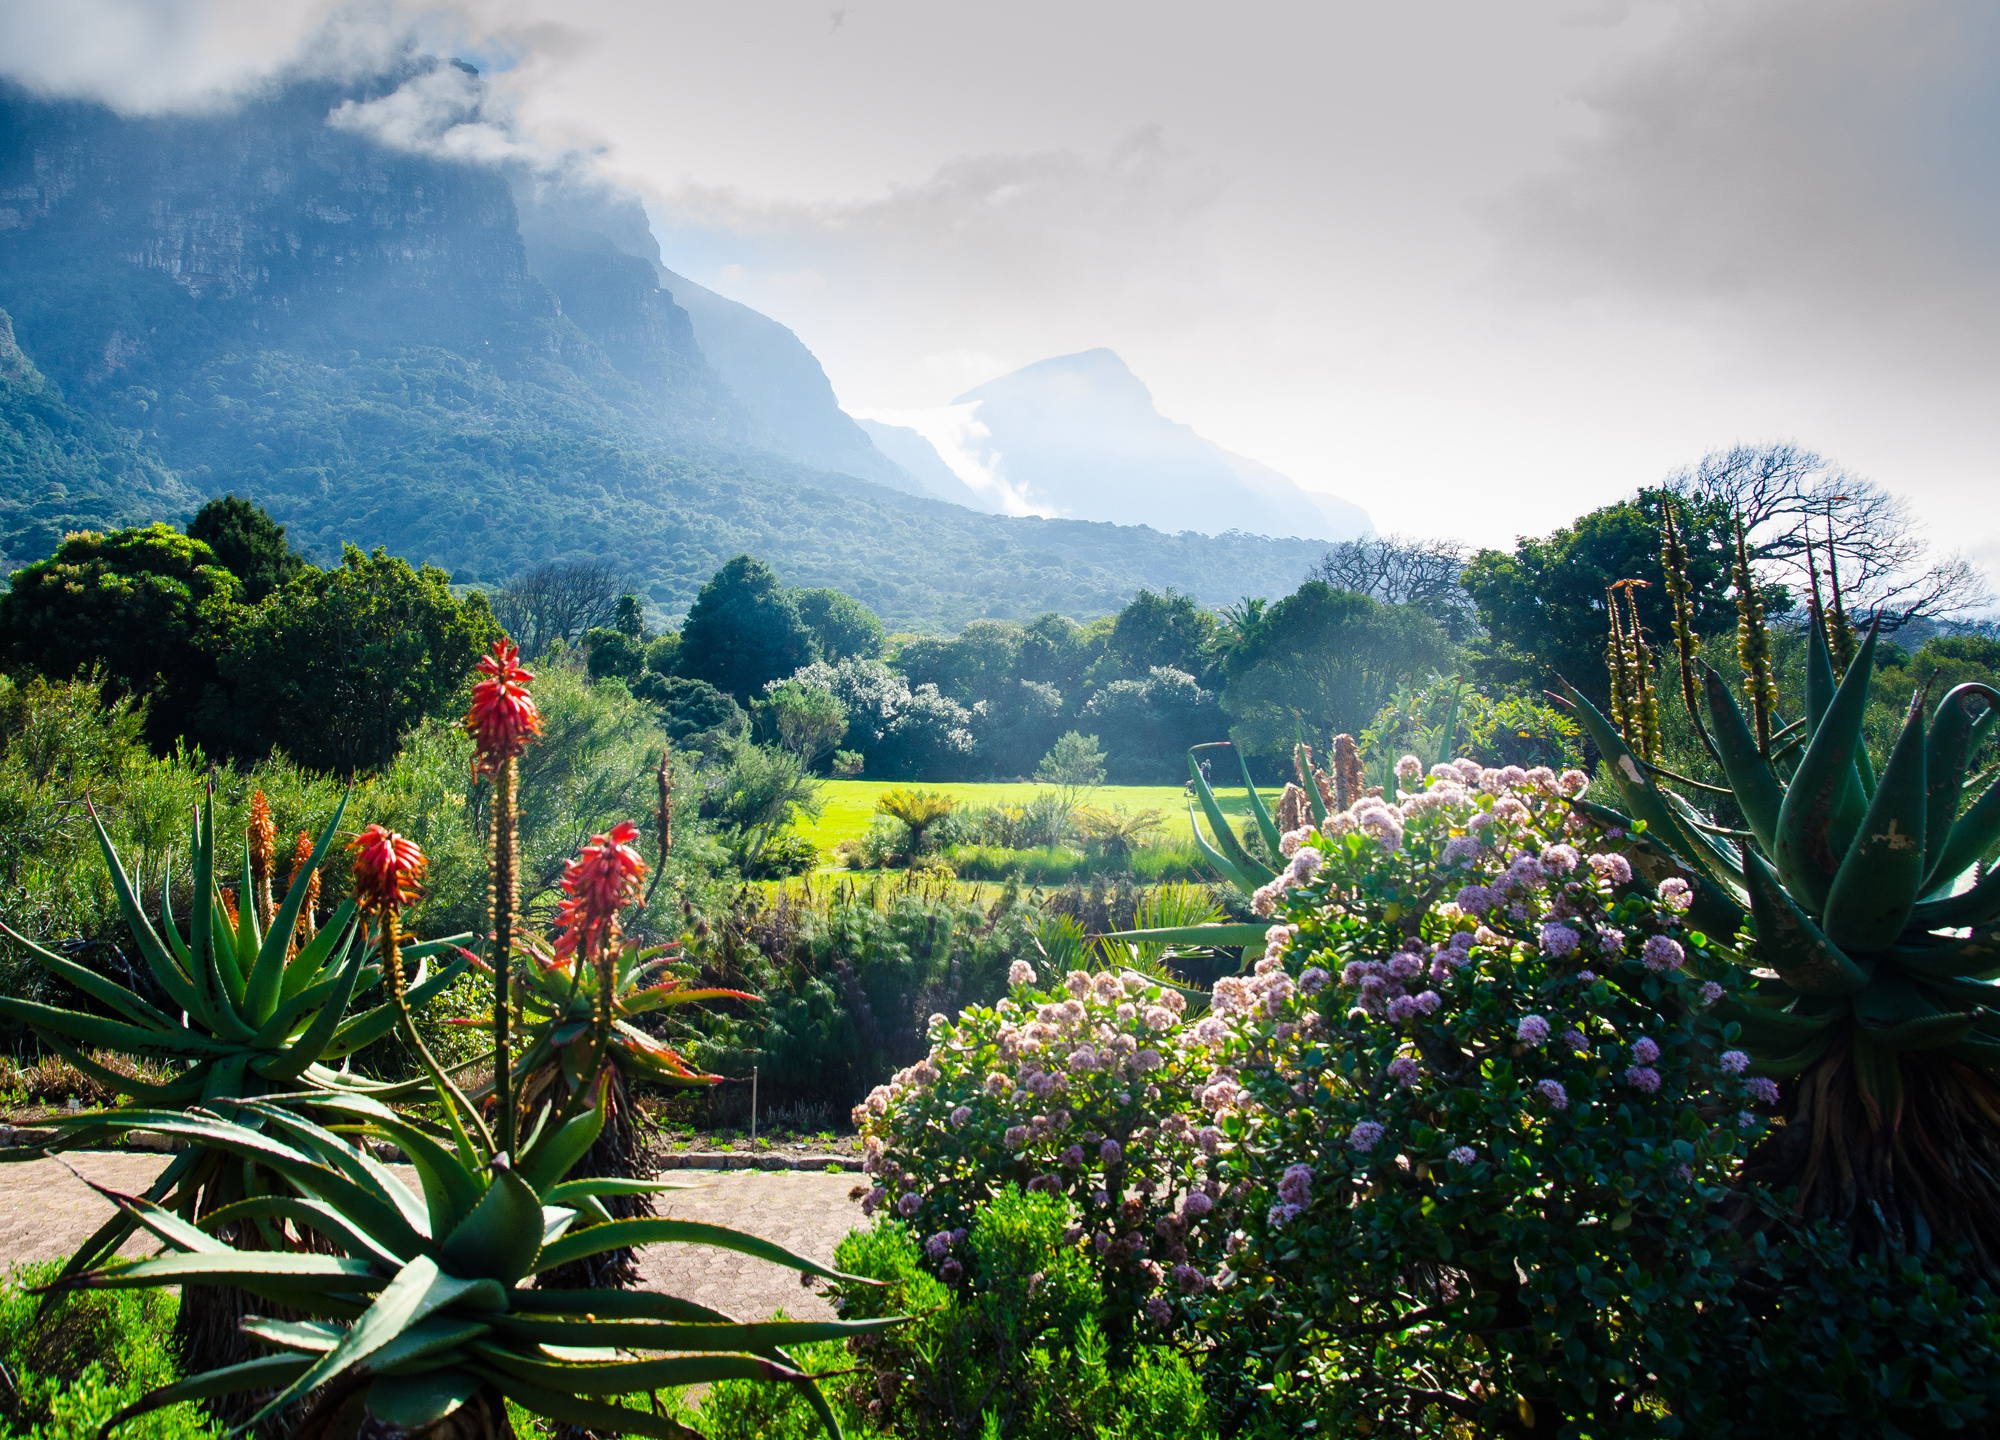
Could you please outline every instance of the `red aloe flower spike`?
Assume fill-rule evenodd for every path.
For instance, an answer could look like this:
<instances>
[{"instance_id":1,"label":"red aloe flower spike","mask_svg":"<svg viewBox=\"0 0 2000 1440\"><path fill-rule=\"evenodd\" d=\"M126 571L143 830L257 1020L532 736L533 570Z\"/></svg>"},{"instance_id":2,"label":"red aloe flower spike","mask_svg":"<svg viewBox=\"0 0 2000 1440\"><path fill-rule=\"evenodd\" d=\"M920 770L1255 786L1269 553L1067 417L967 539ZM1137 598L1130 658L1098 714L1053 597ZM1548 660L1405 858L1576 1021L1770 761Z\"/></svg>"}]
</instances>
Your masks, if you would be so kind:
<instances>
[{"instance_id":1,"label":"red aloe flower spike","mask_svg":"<svg viewBox=\"0 0 2000 1440\"><path fill-rule=\"evenodd\" d=\"M414 843L378 824L371 824L346 847L356 856L353 867L353 880L356 905L365 913L377 914L404 907L419 898L421 882L428 862Z\"/></svg>"},{"instance_id":2,"label":"red aloe flower spike","mask_svg":"<svg viewBox=\"0 0 2000 1440\"><path fill-rule=\"evenodd\" d=\"M477 667L482 677L474 686L471 707L463 724L475 741L474 774L492 774L507 760L521 755L528 741L541 734L542 719L526 688L536 676L519 664L519 651L512 641L504 638L493 643L490 654L478 660Z\"/></svg>"},{"instance_id":3,"label":"red aloe flower spike","mask_svg":"<svg viewBox=\"0 0 2000 1440\"><path fill-rule=\"evenodd\" d=\"M641 899L641 883L648 867L632 844L640 834L634 822L621 821L607 834L595 835L567 865L560 883L564 896L556 919L560 932L553 946L557 955L568 958L581 947L587 956L599 951L619 910Z\"/></svg>"}]
</instances>

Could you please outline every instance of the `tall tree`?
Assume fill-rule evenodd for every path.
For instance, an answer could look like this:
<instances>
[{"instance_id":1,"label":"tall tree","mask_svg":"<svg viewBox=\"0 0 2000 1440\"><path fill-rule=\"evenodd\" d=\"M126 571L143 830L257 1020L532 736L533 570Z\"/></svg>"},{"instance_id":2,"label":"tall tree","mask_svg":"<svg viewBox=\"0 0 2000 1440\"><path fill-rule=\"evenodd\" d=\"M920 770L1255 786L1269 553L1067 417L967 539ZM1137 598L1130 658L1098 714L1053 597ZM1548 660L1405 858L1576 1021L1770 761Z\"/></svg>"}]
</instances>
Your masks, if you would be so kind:
<instances>
[{"instance_id":1,"label":"tall tree","mask_svg":"<svg viewBox=\"0 0 2000 1440\"><path fill-rule=\"evenodd\" d=\"M622 582L619 573L609 565L592 562L547 563L515 577L489 597L495 618L529 660L542 656L553 644L576 645L591 628L611 628L619 616Z\"/></svg>"},{"instance_id":2,"label":"tall tree","mask_svg":"<svg viewBox=\"0 0 2000 1440\"><path fill-rule=\"evenodd\" d=\"M1170 667L1200 678L1208 672L1222 624L1217 616L1200 608L1193 599L1169 589L1160 594L1144 588L1118 613L1109 637L1110 652L1121 662L1128 678L1144 678L1154 667Z\"/></svg>"},{"instance_id":3,"label":"tall tree","mask_svg":"<svg viewBox=\"0 0 2000 1440\"><path fill-rule=\"evenodd\" d=\"M874 611L852 596L831 588L809 588L792 592L802 620L813 634L821 657L832 663L848 658L872 659L881 657L885 643L884 628Z\"/></svg>"},{"instance_id":4,"label":"tall tree","mask_svg":"<svg viewBox=\"0 0 2000 1440\"><path fill-rule=\"evenodd\" d=\"M705 681L746 704L771 681L783 679L814 660L812 632L806 627L793 600L769 567L747 555L738 555L717 572L700 591L682 627L677 666L681 675Z\"/></svg>"},{"instance_id":5,"label":"tall tree","mask_svg":"<svg viewBox=\"0 0 2000 1440\"><path fill-rule=\"evenodd\" d=\"M219 562L242 582L245 599L253 605L294 578L307 566L303 558L291 550L286 540L286 529L255 503L229 494L206 502L187 525L187 535L206 544Z\"/></svg>"},{"instance_id":6,"label":"tall tree","mask_svg":"<svg viewBox=\"0 0 2000 1440\"><path fill-rule=\"evenodd\" d=\"M1472 604L1461 583L1468 555L1467 547L1455 541L1390 535L1366 537L1335 543L1309 572L1307 578L1321 580L1336 588L1364 594L1384 603L1414 605L1440 621L1455 642L1467 639L1473 628Z\"/></svg>"},{"instance_id":7,"label":"tall tree","mask_svg":"<svg viewBox=\"0 0 2000 1440\"><path fill-rule=\"evenodd\" d=\"M1434 619L1413 607L1384 605L1363 595L1310 581L1254 618L1225 662L1224 708L1233 719L1232 738L1249 753L1287 753L1298 724L1317 746L1337 732L1359 733L1401 683L1423 676L1445 661L1450 651L1443 630Z\"/></svg>"},{"instance_id":8,"label":"tall tree","mask_svg":"<svg viewBox=\"0 0 2000 1440\"><path fill-rule=\"evenodd\" d=\"M207 545L159 523L110 533L85 532L69 536L52 557L16 571L0 604L0 652L8 669L23 668L60 680L99 670L110 696L130 695L150 702L146 732L154 749L164 751L191 728L195 714L213 701L218 677L216 661L241 613L242 585Z\"/></svg>"}]
</instances>

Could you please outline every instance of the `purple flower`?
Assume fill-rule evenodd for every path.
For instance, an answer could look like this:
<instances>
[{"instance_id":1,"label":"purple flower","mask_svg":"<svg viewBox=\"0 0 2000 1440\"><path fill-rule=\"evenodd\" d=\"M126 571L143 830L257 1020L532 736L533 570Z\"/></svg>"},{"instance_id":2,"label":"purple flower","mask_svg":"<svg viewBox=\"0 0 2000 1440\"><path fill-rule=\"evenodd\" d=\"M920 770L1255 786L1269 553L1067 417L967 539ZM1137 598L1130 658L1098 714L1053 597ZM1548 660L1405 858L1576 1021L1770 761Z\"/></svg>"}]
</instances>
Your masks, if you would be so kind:
<instances>
[{"instance_id":1,"label":"purple flower","mask_svg":"<svg viewBox=\"0 0 2000 1440\"><path fill-rule=\"evenodd\" d=\"M1648 1037L1641 1037L1631 1046L1634 1059L1639 1065L1651 1065L1659 1059L1660 1049L1656 1042Z\"/></svg>"},{"instance_id":2,"label":"purple flower","mask_svg":"<svg viewBox=\"0 0 2000 1440\"><path fill-rule=\"evenodd\" d=\"M1084 1158L1084 1151L1080 1145L1073 1145L1066 1150L1061 1158L1061 1163L1070 1168L1076 1168L1082 1165Z\"/></svg>"},{"instance_id":3,"label":"purple flower","mask_svg":"<svg viewBox=\"0 0 2000 1440\"><path fill-rule=\"evenodd\" d=\"M1755 1076L1745 1081L1745 1087L1752 1097L1760 1103L1774 1105L1779 1101L1779 1088L1774 1079L1762 1076Z\"/></svg>"},{"instance_id":4,"label":"purple flower","mask_svg":"<svg viewBox=\"0 0 2000 1440\"><path fill-rule=\"evenodd\" d=\"M1606 853L1592 855L1589 862L1592 870L1598 879L1614 886L1622 886L1631 884L1633 873L1629 860L1623 854Z\"/></svg>"},{"instance_id":5,"label":"purple flower","mask_svg":"<svg viewBox=\"0 0 2000 1440\"><path fill-rule=\"evenodd\" d=\"M1302 1163L1295 1163L1286 1168L1277 1187L1280 1200L1289 1205L1303 1207L1309 1200L1313 1171L1311 1167Z\"/></svg>"},{"instance_id":6,"label":"purple flower","mask_svg":"<svg viewBox=\"0 0 2000 1440\"><path fill-rule=\"evenodd\" d=\"M1146 1301L1144 1309L1149 1320L1156 1326L1165 1327L1172 1321L1172 1307L1163 1297L1155 1296Z\"/></svg>"},{"instance_id":7,"label":"purple flower","mask_svg":"<svg viewBox=\"0 0 2000 1440\"><path fill-rule=\"evenodd\" d=\"M961 1128L971 1120L973 1111L969 1107L961 1105L957 1107L951 1112L950 1123L955 1128Z\"/></svg>"},{"instance_id":8,"label":"purple flower","mask_svg":"<svg viewBox=\"0 0 2000 1440\"><path fill-rule=\"evenodd\" d=\"M1102 1164L1108 1166L1117 1164L1122 1158L1122 1148L1118 1142L1107 1138L1102 1142L1099 1152L1099 1159Z\"/></svg>"},{"instance_id":9,"label":"purple flower","mask_svg":"<svg viewBox=\"0 0 2000 1440\"><path fill-rule=\"evenodd\" d=\"M1454 1163L1461 1165L1468 1165L1475 1162L1476 1152L1469 1146L1459 1146L1450 1151L1447 1158Z\"/></svg>"},{"instance_id":10,"label":"purple flower","mask_svg":"<svg viewBox=\"0 0 2000 1440\"><path fill-rule=\"evenodd\" d=\"M1699 992L1700 1003L1704 1006L1711 1006L1721 999L1724 993L1723 987L1717 982L1711 981L1703 983Z\"/></svg>"},{"instance_id":11,"label":"purple flower","mask_svg":"<svg viewBox=\"0 0 2000 1440\"><path fill-rule=\"evenodd\" d=\"M939 1232L927 1238L924 1244L925 1255L934 1263L942 1260L952 1247L949 1232Z\"/></svg>"},{"instance_id":12,"label":"purple flower","mask_svg":"<svg viewBox=\"0 0 2000 1440\"><path fill-rule=\"evenodd\" d=\"M1300 1213L1300 1207L1280 1203L1273 1205L1267 1214L1267 1221L1274 1228L1282 1228Z\"/></svg>"},{"instance_id":13,"label":"purple flower","mask_svg":"<svg viewBox=\"0 0 2000 1440\"><path fill-rule=\"evenodd\" d=\"M1213 1210L1213 1201L1208 1195L1199 1191L1193 1191L1186 1196L1182 1204L1181 1212L1189 1220L1202 1218Z\"/></svg>"},{"instance_id":14,"label":"purple flower","mask_svg":"<svg viewBox=\"0 0 2000 1440\"><path fill-rule=\"evenodd\" d=\"M1399 781L1407 783L1415 780L1424 773L1424 768L1420 760L1415 755L1405 755L1396 762L1394 771Z\"/></svg>"},{"instance_id":15,"label":"purple flower","mask_svg":"<svg viewBox=\"0 0 2000 1440\"><path fill-rule=\"evenodd\" d=\"M1649 1094L1656 1093L1660 1086L1661 1078L1658 1072L1650 1067L1636 1065L1626 1070L1625 1077L1627 1083Z\"/></svg>"},{"instance_id":16,"label":"purple flower","mask_svg":"<svg viewBox=\"0 0 2000 1440\"><path fill-rule=\"evenodd\" d=\"M1097 1190L1092 1193L1091 1202L1094 1206L1102 1207L1110 1204L1110 1196L1107 1190Z\"/></svg>"},{"instance_id":17,"label":"purple flower","mask_svg":"<svg viewBox=\"0 0 2000 1440\"><path fill-rule=\"evenodd\" d=\"M1643 960L1648 970L1661 971L1681 967L1685 958L1684 950L1678 942L1664 935L1655 935L1648 939L1643 950Z\"/></svg>"},{"instance_id":18,"label":"purple flower","mask_svg":"<svg viewBox=\"0 0 2000 1440\"><path fill-rule=\"evenodd\" d=\"M1580 858L1575 848L1565 844L1558 844L1549 847L1543 851L1540 857L1541 864L1550 875L1563 875L1575 871ZM1592 857L1593 866L1599 857Z\"/></svg>"},{"instance_id":19,"label":"purple flower","mask_svg":"<svg viewBox=\"0 0 2000 1440\"><path fill-rule=\"evenodd\" d=\"M945 1260L939 1268L939 1278L947 1284L955 1284L963 1276L964 1268L961 1262L954 1258Z\"/></svg>"},{"instance_id":20,"label":"purple flower","mask_svg":"<svg viewBox=\"0 0 2000 1440\"><path fill-rule=\"evenodd\" d=\"M1059 1177L1052 1173L1045 1173L1029 1179L1025 1189L1030 1192L1061 1193L1061 1182Z\"/></svg>"},{"instance_id":21,"label":"purple flower","mask_svg":"<svg viewBox=\"0 0 2000 1440\"><path fill-rule=\"evenodd\" d=\"M1301 846L1291 858L1291 874L1300 882L1308 881L1324 861L1320 850L1310 846Z\"/></svg>"},{"instance_id":22,"label":"purple flower","mask_svg":"<svg viewBox=\"0 0 2000 1440\"><path fill-rule=\"evenodd\" d=\"M1206 1287L1206 1281L1199 1271L1190 1265L1183 1263L1175 1266L1170 1273L1170 1277L1176 1289L1183 1295L1191 1295L1199 1293Z\"/></svg>"},{"instance_id":23,"label":"purple flower","mask_svg":"<svg viewBox=\"0 0 2000 1440\"><path fill-rule=\"evenodd\" d=\"M1204 1126L1196 1132L1197 1143L1205 1154L1212 1157L1218 1154L1224 1138L1221 1130L1214 1126Z\"/></svg>"},{"instance_id":24,"label":"purple flower","mask_svg":"<svg viewBox=\"0 0 2000 1440\"><path fill-rule=\"evenodd\" d=\"M1421 958L1411 951L1402 951L1393 956L1387 963L1387 970L1391 977L1400 980L1409 980L1423 973L1425 967Z\"/></svg>"},{"instance_id":25,"label":"purple flower","mask_svg":"<svg viewBox=\"0 0 2000 1440\"><path fill-rule=\"evenodd\" d=\"M1400 1055L1391 1061L1387 1069L1388 1076L1402 1086L1410 1086L1415 1084L1419 1077L1419 1068L1412 1056Z\"/></svg>"},{"instance_id":26,"label":"purple flower","mask_svg":"<svg viewBox=\"0 0 2000 1440\"><path fill-rule=\"evenodd\" d=\"M1661 882L1658 891L1660 900L1668 909L1678 913L1684 913L1691 907L1692 901L1691 887L1687 881L1678 877L1674 877Z\"/></svg>"},{"instance_id":27,"label":"purple flower","mask_svg":"<svg viewBox=\"0 0 2000 1440\"><path fill-rule=\"evenodd\" d=\"M1418 1006L1412 997L1400 994L1390 1001L1387 1007L1386 1016L1390 1021L1399 1023L1408 1019L1418 1012Z\"/></svg>"},{"instance_id":28,"label":"purple flower","mask_svg":"<svg viewBox=\"0 0 2000 1440\"><path fill-rule=\"evenodd\" d=\"M1538 1047L1547 1042L1551 1032L1550 1025L1544 1017L1532 1014L1523 1017L1519 1022L1517 1028L1517 1039L1523 1043Z\"/></svg>"},{"instance_id":29,"label":"purple flower","mask_svg":"<svg viewBox=\"0 0 2000 1440\"><path fill-rule=\"evenodd\" d=\"M1602 926L1597 929L1597 940L1602 953L1612 957L1620 954L1626 946L1627 936L1623 930L1609 926Z\"/></svg>"},{"instance_id":30,"label":"purple flower","mask_svg":"<svg viewBox=\"0 0 2000 1440\"><path fill-rule=\"evenodd\" d=\"M1357 1152L1365 1153L1371 1150L1383 1137L1386 1132L1385 1127L1375 1121L1363 1121L1356 1124L1349 1133L1347 1144Z\"/></svg>"},{"instance_id":31,"label":"purple flower","mask_svg":"<svg viewBox=\"0 0 2000 1440\"><path fill-rule=\"evenodd\" d=\"M907 1218L914 1216L922 1204L918 1195L913 1192L902 1195L896 1202L895 1209L900 1216Z\"/></svg>"},{"instance_id":32,"label":"purple flower","mask_svg":"<svg viewBox=\"0 0 2000 1440\"><path fill-rule=\"evenodd\" d=\"M1540 946L1543 952L1552 957L1560 957L1570 954L1576 947L1580 938L1576 930L1567 925L1552 922L1542 925L1540 933Z\"/></svg>"},{"instance_id":33,"label":"purple flower","mask_svg":"<svg viewBox=\"0 0 2000 1440\"><path fill-rule=\"evenodd\" d=\"M1454 897L1454 902L1463 912L1481 917L1489 913L1498 898L1494 890L1479 885L1470 885L1460 889Z\"/></svg>"},{"instance_id":34,"label":"purple flower","mask_svg":"<svg viewBox=\"0 0 2000 1440\"><path fill-rule=\"evenodd\" d=\"M1578 1027L1571 1026L1562 1032L1561 1039L1566 1048L1574 1052L1582 1053L1588 1049L1588 1040Z\"/></svg>"},{"instance_id":35,"label":"purple flower","mask_svg":"<svg viewBox=\"0 0 2000 1440\"><path fill-rule=\"evenodd\" d=\"M1586 985L1594 983L1598 978L1593 971L1586 969L1578 972L1575 978L1579 984Z\"/></svg>"},{"instance_id":36,"label":"purple flower","mask_svg":"<svg viewBox=\"0 0 2000 1440\"><path fill-rule=\"evenodd\" d=\"M1751 1057L1742 1050L1733 1049L1722 1053L1719 1059L1720 1066L1727 1073L1733 1075L1741 1075L1751 1064Z\"/></svg>"},{"instance_id":37,"label":"purple flower","mask_svg":"<svg viewBox=\"0 0 2000 1440\"><path fill-rule=\"evenodd\" d=\"M1017 959L1009 967L1008 978L1010 986L1021 986L1034 984L1036 980L1036 973L1028 961Z\"/></svg>"},{"instance_id":38,"label":"purple flower","mask_svg":"<svg viewBox=\"0 0 2000 1440\"><path fill-rule=\"evenodd\" d=\"M1299 977L1298 984L1300 991L1307 995L1313 995L1323 988L1330 978L1329 972L1322 968L1317 966L1306 969Z\"/></svg>"},{"instance_id":39,"label":"purple flower","mask_svg":"<svg viewBox=\"0 0 2000 1440\"><path fill-rule=\"evenodd\" d=\"M1441 854L1440 865L1448 867L1471 862L1478 856L1481 846L1477 838L1469 835L1451 837Z\"/></svg>"},{"instance_id":40,"label":"purple flower","mask_svg":"<svg viewBox=\"0 0 2000 1440\"><path fill-rule=\"evenodd\" d=\"M1558 1082L1552 1079L1543 1079L1536 1086L1537 1091L1548 1100L1554 1109L1565 1111L1570 1103L1564 1087Z\"/></svg>"},{"instance_id":41,"label":"purple flower","mask_svg":"<svg viewBox=\"0 0 2000 1440\"><path fill-rule=\"evenodd\" d=\"M1029 1138L1029 1129L1025 1126L1016 1125L1008 1128L1003 1137L1005 1145L1011 1150L1019 1150L1025 1146Z\"/></svg>"}]
</instances>

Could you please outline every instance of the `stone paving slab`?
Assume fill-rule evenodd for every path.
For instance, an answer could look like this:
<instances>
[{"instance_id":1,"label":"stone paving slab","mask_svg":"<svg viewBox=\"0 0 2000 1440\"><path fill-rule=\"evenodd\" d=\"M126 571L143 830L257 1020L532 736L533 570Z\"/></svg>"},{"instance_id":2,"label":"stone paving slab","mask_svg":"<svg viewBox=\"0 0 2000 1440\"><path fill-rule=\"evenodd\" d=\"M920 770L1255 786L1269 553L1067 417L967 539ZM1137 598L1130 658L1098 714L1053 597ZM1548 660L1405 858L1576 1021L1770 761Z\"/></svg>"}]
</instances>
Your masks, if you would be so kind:
<instances>
[{"instance_id":1,"label":"stone paving slab","mask_svg":"<svg viewBox=\"0 0 2000 1440\"><path fill-rule=\"evenodd\" d=\"M858 1206L848 1198L855 1181L849 1174L748 1170L720 1172L682 1171L666 1177L685 1187L656 1197L660 1215L733 1226L827 1264L839 1239L862 1222ZM796 1273L774 1263L704 1246L673 1244L646 1247L640 1254L646 1285L747 1319L765 1319L779 1309L796 1318L831 1318L831 1309L819 1294L801 1286ZM54 1158L0 1166L0 1266L65 1257L110 1216L113 1207ZM141 1193L167 1164L166 1157L156 1154L109 1151L73 1153L66 1160L91 1181L129 1193ZM127 1243L129 1252L146 1249L150 1238L142 1235Z\"/></svg>"}]
</instances>

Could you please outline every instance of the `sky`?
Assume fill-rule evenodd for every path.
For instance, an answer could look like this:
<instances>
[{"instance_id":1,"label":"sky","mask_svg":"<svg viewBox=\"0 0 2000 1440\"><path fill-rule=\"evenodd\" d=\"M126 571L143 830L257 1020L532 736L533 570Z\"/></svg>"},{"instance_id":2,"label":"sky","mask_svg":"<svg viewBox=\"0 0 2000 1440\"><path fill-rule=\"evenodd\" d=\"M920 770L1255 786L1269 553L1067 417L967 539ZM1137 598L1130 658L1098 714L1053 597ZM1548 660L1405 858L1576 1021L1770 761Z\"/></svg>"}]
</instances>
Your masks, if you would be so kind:
<instances>
[{"instance_id":1,"label":"sky","mask_svg":"<svg viewBox=\"0 0 2000 1440\"><path fill-rule=\"evenodd\" d=\"M1793 440L1911 500L1937 542L2000 570L2000 9L1972 0L1405 0L1404 4L1047 0L503 0L446 7L183 0L0 0L0 66L44 91L95 95L127 111L215 105L286 65L355 64L414 40L479 64L512 117L486 133L448 137L466 153L586 154L645 197L669 267L789 324L819 357L848 409L879 412L942 406L964 390L1041 358L1107 345L1149 385L1162 412L1224 446L1368 508L1380 529L1507 545L1739 441Z\"/></svg>"}]
</instances>

